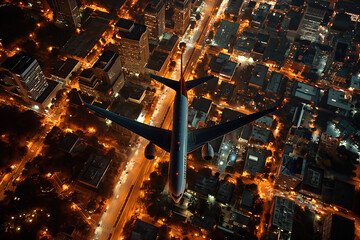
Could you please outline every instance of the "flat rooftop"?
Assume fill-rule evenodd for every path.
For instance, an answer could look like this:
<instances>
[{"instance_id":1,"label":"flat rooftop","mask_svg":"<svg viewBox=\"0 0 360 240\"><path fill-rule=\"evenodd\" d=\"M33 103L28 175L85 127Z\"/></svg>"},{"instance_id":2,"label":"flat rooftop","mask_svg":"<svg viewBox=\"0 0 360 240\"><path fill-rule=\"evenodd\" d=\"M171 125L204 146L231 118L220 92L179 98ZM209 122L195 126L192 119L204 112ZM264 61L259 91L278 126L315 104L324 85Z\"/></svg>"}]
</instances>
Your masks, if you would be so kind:
<instances>
[{"instance_id":1,"label":"flat rooftop","mask_svg":"<svg viewBox=\"0 0 360 240\"><path fill-rule=\"evenodd\" d=\"M79 62L80 61L71 58L67 58L66 61L60 60L62 59L57 59L54 65L54 69L52 73L53 75L64 79L69 76Z\"/></svg>"},{"instance_id":2,"label":"flat rooftop","mask_svg":"<svg viewBox=\"0 0 360 240\"><path fill-rule=\"evenodd\" d=\"M271 134L271 131L266 129L255 126L254 125L251 135L251 139L253 139L258 140L264 143L269 143L270 138Z\"/></svg>"},{"instance_id":3,"label":"flat rooftop","mask_svg":"<svg viewBox=\"0 0 360 240\"><path fill-rule=\"evenodd\" d=\"M264 116L260 118L255 121L257 123L263 124L269 127L271 127L273 123L273 118L268 116Z\"/></svg>"},{"instance_id":4,"label":"flat rooftop","mask_svg":"<svg viewBox=\"0 0 360 240\"><path fill-rule=\"evenodd\" d=\"M260 152L252 150L253 149L249 148L246 157L244 170L252 175L256 175L257 171L259 173L263 173L266 161L267 154L265 150L261 150Z\"/></svg>"},{"instance_id":5,"label":"flat rooftop","mask_svg":"<svg viewBox=\"0 0 360 240\"><path fill-rule=\"evenodd\" d=\"M155 50L151 55L146 66L146 68L151 69L156 71L160 71L166 61L166 60L169 56L169 54L164 52Z\"/></svg>"},{"instance_id":6,"label":"flat rooftop","mask_svg":"<svg viewBox=\"0 0 360 240\"><path fill-rule=\"evenodd\" d=\"M345 99L345 93L341 91L340 91L330 88L328 91L328 96L327 101L326 103L330 106L331 106L342 109L346 111L350 111L351 109L351 105L347 99Z\"/></svg>"},{"instance_id":7,"label":"flat rooftop","mask_svg":"<svg viewBox=\"0 0 360 240\"><path fill-rule=\"evenodd\" d=\"M257 65L255 66L249 83L257 86L262 87L264 86L268 69L268 67L264 65L259 64L255 64Z\"/></svg>"},{"instance_id":8,"label":"flat rooftop","mask_svg":"<svg viewBox=\"0 0 360 240\"><path fill-rule=\"evenodd\" d=\"M320 89L314 86L313 86L299 82L295 82L292 92L292 95L300 99L304 100L308 102L313 102L318 103L320 96Z\"/></svg>"},{"instance_id":9,"label":"flat rooftop","mask_svg":"<svg viewBox=\"0 0 360 240\"><path fill-rule=\"evenodd\" d=\"M2 67L9 70L10 71L17 74L23 74L24 72L36 59L23 53L18 53L11 57L9 57L2 63Z\"/></svg>"},{"instance_id":10,"label":"flat rooftop","mask_svg":"<svg viewBox=\"0 0 360 240\"><path fill-rule=\"evenodd\" d=\"M280 89L281 84L283 76L283 74L273 71L271 74L268 86L267 87L267 91L275 93L278 93Z\"/></svg>"},{"instance_id":11,"label":"flat rooftop","mask_svg":"<svg viewBox=\"0 0 360 240\"><path fill-rule=\"evenodd\" d=\"M81 171L78 180L83 183L92 187L97 188L98 188L99 185L109 166L111 162L111 160L102 156L97 155L95 154L91 154L85 165Z\"/></svg>"},{"instance_id":12,"label":"flat rooftop","mask_svg":"<svg viewBox=\"0 0 360 240\"><path fill-rule=\"evenodd\" d=\"M314 193L318 195L321 195L322 189L322 183L324 174L324 170L323 170L319 168L308 165L305 171L302 184L301 185L301 189Z\"/></svg>"},{"instance_id":13,"label":"flat rooftop","mask_svg":"<svg viewBox=\"0 0 360 240\"><path fill-rule=\"evenodd\" d=\"M166 32L165 32L160 42L159 43L158 48L166 51L171 52L172 51L175 46L176 48L178 41L179 43L179 37L173 34Z\"/></svg>"},{"instance_id":14,"label":"flat rooftop","mask_svg":"<svg viewBox=\"0 0 360 240\"><path fill-rule=\"evenodd\" d=\"M281 174L283 174L302 180L305 172L306 161L307 160L301 157L292 157L284 154L281 169Z\"/></svg>"},{"instance_id":15,"label":"flat rooftop","mask_svg":"<svg viewBox=\"0 0 360 240\"><path fill-rule=\"evenodd\" d=\"M117 30L120 37L139 41L141 37L144 32L146 31L147 27L144 25L135 23L134 21L129 20L122 18L120 18L116 24L115 27Z\"/></svg>"},{"instance_id":16,"label":"flat rooftop","mask_svg":"<svg viewBox=\"0 0 360 240\"><path fill-rule=\"evenodd\" d=\"M104 51L103 54L102 54L94 65L93 67L96 68L103 69L101 70L107 71L112 67L116 60L119 56L117 53L107 50L109 51Z\"/></svg>"},{"instance_id":17,"label":"flat rooftop","mask_svg":"<svg viewBox=\"0 0 360 240\"><path fill-rule=\"evenodd\" d=\"M235 188L235 184L229 182L224 180L222 180L219 185L218 192L217 190L216 197L216 201L217 201L224 204L229 204L231 200L233 193L233 192Z\"/></svg>"},{"instance_id":18,"label":"flat rooftop","mask_svg":"<svg viewBox=\"0 0 360 240\"><path fill-rule=\"evenodd\" d=\"M205 97L198 97L194 98L192 103L191 106L195 109L199 111L201 111L205 113L208 113L210 109L212 104L212 100L204 98Z\"/></svg>"},{"instance_id":19,"label":"flat rooftop","mask_svg":"<svg viewBox=\"0 0 360 240\"><path fill-rule=\"evenodd\" d=\"M292 231L293 222L294 214L294 208L295 204L293 201L280 197L276 196L275 199L272 218L272 225L273 225L283 230L290 231L288 232Z\"/></svg>"},{"instance_id":20,"label":"flat rooftop","mask_svg":"<svg viewBox=\"0 0 360 240\"><path fill-rule=\"evenodd\" d=\"M212 45L218 47L227 49L228 48L230 43L231 37L237 33L239 26L239 24L231 22L224 20L223 19L218 30L214 38Z\"/></svg>"},{"instance_id":21,"label":"flat rooftop","mask_svg":"<svg viewBox=\"0 0 360 240\"><path fill-rule=\"evenodd\" d=\"M74 34L63 47L60 52L81 58L85 58L99 41L101 36L97 36L86 32L82 32L79 34Z\"/></svg>"}]
</instances>

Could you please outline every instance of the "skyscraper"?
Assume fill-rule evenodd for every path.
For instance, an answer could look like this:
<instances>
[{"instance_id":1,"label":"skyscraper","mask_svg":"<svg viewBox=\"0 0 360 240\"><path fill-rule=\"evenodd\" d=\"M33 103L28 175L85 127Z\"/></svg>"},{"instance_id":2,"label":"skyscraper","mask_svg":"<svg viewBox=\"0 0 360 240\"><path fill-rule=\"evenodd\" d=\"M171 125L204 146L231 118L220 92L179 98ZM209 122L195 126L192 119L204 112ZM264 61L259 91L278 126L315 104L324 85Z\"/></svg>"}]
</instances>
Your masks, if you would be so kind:
<instances>
[{"instance_id":1,"label":"skyscraper","mask_svg":"<svg viewBox=\"0 0 360 240\"><path fill-rule=\"evenodd\" d=\"M50 6L54 13L56 19L58 20L74 26L77 27L80 25L80 16L76 0L48 0L48 2Z\"/></svg>"},{"instance_id":2,"label":"skyscraper","mask_svg":"<svg viewBox=\"0 0 360 240\"><path fill-rule=\"evenodd\" d=\"M149 37L153 39L157 39L162 35L164 34L165 30L165 8L164 4L162 0L154 0L152 3L147 6L144 13L145 25L148 27L149 31Z\"/></svg>"},{"instance_id":3,"label":"skyscraper","mask_svg":"<svg viewBox=\"0 0 360 240\"><path fill-rule=\"evenodd\" d=\"M21 53L20 53L6 59L2 65L2 67L8 70L13 74L15 82L20 88L20 92L35 100L37 100L47 87L48 83L43 73L37 60L34 58Z\"/></svg>"},{"instance_id":4,"label":"skyscraper","mask_svg":"<svg viewBox=\"0 0 360 240\"><path fill-rule=\"evenodd\" d=\"M314 41L316 36L316 33L324 17L326 12L325 9L319 6L308 6L299 27L298 31L301 39L305 40Z\"/></svg>"},{"instance_id":5,"label":"skyscraper","mask_svg":"<svg viewBox=\"0 0 360 240\"><path fill-rule=\"evenodd\" d=\"M174 23L174 28L175 34L179 35L183 35L189 24L190 20L191 1L189 0L175 0L174 11L173 19Z\"/></svg>"},{"instance_id":6,"label":"skyscraper","mask_svg":"<svg viewBox=\"0 0 360 240\"><path fill-rule=\"evenodd\" d=\"M120 18L115 27L115 39L118 46L121 59L124 68L131 72L139 73L143 73L145 69L145 66L149 58L149 31L145 25L138 24L130 20Z\"/></svg>"}]
</instances>

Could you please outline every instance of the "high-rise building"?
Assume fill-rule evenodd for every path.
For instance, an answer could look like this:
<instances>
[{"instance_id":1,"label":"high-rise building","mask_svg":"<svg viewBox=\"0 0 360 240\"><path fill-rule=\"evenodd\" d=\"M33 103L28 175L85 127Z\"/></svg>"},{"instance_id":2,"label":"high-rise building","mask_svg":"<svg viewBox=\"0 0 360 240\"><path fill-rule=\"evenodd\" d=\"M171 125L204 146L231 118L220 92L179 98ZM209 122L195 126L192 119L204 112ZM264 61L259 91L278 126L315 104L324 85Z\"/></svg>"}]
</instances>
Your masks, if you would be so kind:
<instances>
[{"instance_id":1,"label":"high-rise building","mask_svg":"<svg viewBox=\"0 0 360 240\"><path fill-rule=\"evenodd\" d=\"M48 0L48 2L51 8L54 13L56 19L58 20L74 26L77 27L80 25L80 21L81 21L78 7L76 1L77 0Z\"/></svg>"},{"instance_id":2,"label":"high-rise building","mask_svg":"<svg viewBox=\"0 0 360 240\"><path fill-rule=\"evenodd\" d=\"M37 100L45 90L48 85L48 83L43 73L37 60L34 58L21 53L20 53L6 59L2 65L2 67L6 69L11 72L14 78L15 84L19 87L22 94L35 100Z\"/></svg>"},{"instance_id":3,"label":"high-rise building","mask_svg":"<svg viewBox=\"0 0 360 240\"><path fill-rule=\"evenodd\" d=\"M115 39L118 46L121 60L124 68L128 71L138 73L143 73L145 69L145 66L148 61L149 57L149 31L145 25L138 24L130 20L120 18L115 27Z\"/></svg>"},{"instance_id":4,"label":"high-rise building","mask_svg":"<svg viewBox=\"0 0 360 240\"><path fill-rule=\"evenodd\" d=\"M162 35L165 33L165 8L164 4L162 0L154 0L153 2L146 7L144 14L145 24L148 28L149 32L149 37L153 39L157 39Z\"/></svg>"},{"instance_id":5,"label":"high-rise building","mask_svg":"<svg viewBox=\"0 0 360 240\"><path fill-rule=\"evenodd\" d=\"M326 11L324 8L317 6L308 6L298 29L298 34L300 35L300 39L312 41L314 41L316 36L316 33L325 15Z\"/></svg>"},{"instance_id":6,"label":"high-rise building","mask_svg":"<svg viewBox=\"0 0 360 240\"><path fill-rule=\"evenodd\" d=\"M189 0L177 0L175 1L174 10L173 20L174 22L174 30L175 34L179 35L183 35L185 32L189 24L190 20L191 1Z\"/></svg>"}]
</instances>

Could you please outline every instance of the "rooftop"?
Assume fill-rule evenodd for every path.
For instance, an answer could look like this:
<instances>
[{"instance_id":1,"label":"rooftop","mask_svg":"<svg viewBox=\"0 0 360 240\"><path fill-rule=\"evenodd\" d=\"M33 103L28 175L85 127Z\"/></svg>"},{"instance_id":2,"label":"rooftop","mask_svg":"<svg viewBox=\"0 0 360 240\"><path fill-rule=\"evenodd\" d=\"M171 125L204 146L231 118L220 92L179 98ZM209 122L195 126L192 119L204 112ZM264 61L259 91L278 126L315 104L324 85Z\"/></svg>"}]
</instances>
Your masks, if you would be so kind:
<instances>
[{"instance_id":1,"label":"rooftop","mask_svg":"<svg viewBox=\"0 0 360 240\"><path fill-rule=\"evenodd\" d=\"M137 219L135 223L134 227L131 233L130 240L154 240L157 238L158 232L158 228L150 224L140 220L141 219Z\"/></svg>"},{"instance_id":2,"label":"rooftop","mask_svg":"<svg viewBox=\"0 0 360 240\"><path fill-rule=\"evenodd\" d=\"M223 19L218 30L214 38L212 45L218 47L227 49L229 46L232 36L235 36L238 30L239 26L239 24L231 22L224 20Z\"/></svg>"},{"instance_id":3,"label":"rooftop","mask_svg":"<svg viewBox=\"0 0 360 240\"><path fill-rule=\"evenodd\" d=\"M251 53L251 52L254 47L256 40L257 39L241 35L238 40L234 47L234 49L242 51L247 53Z\"/></svg>"},{"instance_id":4,"label":"rooftop","mask_svg":"<svg viewBox=\"0 0 360 240\"><path fill-rule=\"evenodd\" d=\"M141 37L144 32L146 31L147 27L144 25L138 24L130 20L124 19L125 18L120 18L116 24L115 26L117 30L120 37L139 41Z\"/></svg>"},{"instance_id":5,"label":"rooftop","mask_svg":"<svg viewBox=\"0 0 360 240\"><path fill-rule=\"evenodd\" d=\"M173 49L177 44L179 40L179 37L173 34L166 32L165 32L162 37L160 42L159 43L158 48L166 51L171 52Z\"/></svg>"},{"instance_id":6,"label":"rooftop","mask_svg":"<svg viewBox=\"0 0 360 240\"><path fill-rule=\"evenodd\" d=\"M263 124L269 127L271 127L273 123L273 118L268 116L264 116L260 118L259 118L254 122L258 123Z\"/></svg>"},{"instance_id":7,"label":"rooftop","mask_svg":"<svg viewBox=\"0 0 360 240\"><path fill-rule=\"evenodd\" d=\"M351 78L351 83L350 87L354 88L355 89L360 89L360 74L353 74Z\"/></svg>"},{"instance_id":8,"label":"rooftop","mask_svg":"<svg viewBox=\"0 0 360 240\"><path fill-rule=\"evenodd\" d=\"M63 47L60 52L81 58L85 58L99 41L101 36L97 36L86 32L82 32L79 34L74 34L67 42Z\"/></svg>"},{"instance_id":9,"label":"rooftop","mask_svg":"<svg viewBox=\"0 0 360 240\"><path fill-rule=\"evenodd\" d=\"M250 191L244 190L242 195L241 202L241 207L245 209L245 210L252 211L254 203L255 198L254 194Z\"/></svg>"},{"instance_id":10,"label":"rooftop","mask_svg":"<svg viewBox=\"0 0 360 240\"><path fill-rule=\"evenodd\" d=\"M264 143L269 143L270 138L271 134L271 131L266 129L255 126L254 125L251 135L251 139L254 139L260 141Z\"/></svg>"},{"instance_id":11,"label":"rooftop","mask_svg":"<svg viewBox=\"0 0 360 240\"><path fill-rule=\"evenodd\" d=\"M278 93L280 89L281 84L283 76L283 74L273 71L271 74L268 86L267 87L267 91L275 93Z\"/></svg>"},{"instance_id":12,"label":"rooftop","mask_svg":"<svg viewBox=\"0 0 360 240\"><path fill-rule=\"evenodd\" d=\"M195 109L202 112L207 113L209 112L212 104L212 100L204 98L205 97L198 97L194 98L192 103L191 106Z\"/></svg>"},{"instance_id":13,"label":"rooftop","mask_svg":"<svg viewBox=\"0 0 360 240\"><path fill-rule=\"evenodd\" d=\"M301 157L292 157L284 154L281 169L281 174L284 174L294 178L303 179L304 173L305 173L306 161L307 160Z\"/></svg>"},{"instance_id":14,"label":"rooftop","mask_svg":"<svg viewBox=\"0 0 360 240\"><path fill-rule=\"evenodd\" d=\"M257 63L254 69L249 83L257 86L262 87L264 86L268 69L268 67L264 65L258 64Z\"/></svg>"},{"instance_id":15,"label":"rooftop","mask_svg":"<svg viewBox=\"0 0 360 240\"><path fill-rule=\"evenodd\" d=\"M41 103L43 104L44 102L54 90L55 89L56 92L57 90L55 88L59 86L60 84L60 83L49 79L45 80L47 81L48 85L46 89L44 91L36 100L36 102Z\"/></svg>"},{"instance_id":16,"label":"rooftop","mask_svg":"<svg viewBox=\"0 0 360 240\"><path fill-rule=\"evenodd\" d=\"M292 92L292 95L307 102L313 102L318 103L320 96L320 89L314 86L313 86L299 82L295 82Z\"/></svg>"},{"instance_id":17,"label":"rooftop","mask_svg":"<svg viewBox=\"0 0 360 240\"><path fill-rule=\"evenodd\" d=\"M288 231L292 231L293 222L294 214L294 209L295 203L292 201L281 197L275 196L275 197L272 220L272 225L276 226L281 229L284 230Z\"/></svg>"},{"instance_id":18,"label":"rooftop","mask_svg":"<svg viewBox=\"0 0 360 240\"><path fill-rule=\"evenodd\" d=\"M107 29L109 29L109 24L110 26L111 19L100 17L102 16L92 16L85 22L83 27L88 31L92 33L97 35L102 36Z\"/></svg>"},{"instance_id":19,"label":"rooftop","mask_svg":"<svg viewBox=\"0 0 360 240\"><path fill-rule=\"evenodd\" d=\"M164 52L155 50L151 55L149 59L147 65L146 63L146 68L151 69L156 71L160 71L165 63L167 58L169 57L169 54Z\"/></svg>"},{"instance_id":20,"label":"rooftop","mask_svg":"<svg viewBox=\"0 0 360 240\"><path fill-rule=\"evenodd\" d=\"M330 233L330 240L335 240L339 239L344 240L353 240L355 236L354 231L355 233L355 224L354 220L349 219L336 214L332 214L332 221Z\"/></svg>"},{"instance_id":21,"label":"rooftop","mask_svg":"<svg viewBox=\"0 0 360 240\"><path fill-rule=\"evenodd\" d=\"M225 122L234 120L244 116L246 115L240 112L238 112L228 108L224 108L222 111L221 119L220 123L224 123Z\"/></svg>"},{"instance_id":22,"label":"rooftop","mask_svg":"<svg viewBox=\"0 0 360 240\"><path fill-rule=\"evenodd\" d=\"M204 196L212 195L214 196L215 195L217 186L219 181L218 177L214 176L206 177L201 174L197 174L196 177L196 179L194 183L189 182L188 188L193 191L203 195Z\"/></svg>"},{"instance_id":23,"label":"rooftop","mask_svg":"<svg viewBox=\"0 0 360 240\"><path fill-rule=\"evenodd\" d=\"M95 154L91 154L85 165L81 171L79 175L79 181L85 184L95 188L99 188L98 187L108 168L111 162L111 160L101 156Z\"/></svg>"},{"instance_id":24,"label":"rooftop","mask_svg":"<svg viewBox=\"0 0 360 240\"><path fill-rule=\"evenodd\" d=\"M54 65L54 69L52 73L52 75L54 75L61 78L67 78L72 72L79 62L80 61L71 58L67 58L66 61L65 61L58 59L57 59L55 64Z\"/></svg>"},{"instance_id":25,"label":"rooftop","mask_svg":"<svg viewBox=\"0 0 360 240\"><path fill-rule=\"evenodd\" d=\"M246 226L247 225L250 223L250 217L240 213L234 212L232 213L231 214L231 219L232 221Z\"/></svg>"},{"instance_id":26,"label":"rooftop","mask_svg":"<svg viewBox=\"0 0 360 240\"><path fill-rule=\"evenodd\" d=\"M335 181L335 185L333 195L332 203L344 208L349 209L347 210L352 210L353 200L354 198L355 186L351 184L341 181L337 181L339 180Z\"/></svg>"},{"instance_id":27,"label":"rooftop","mask_svg":"<svg viewBox=\"0 0 360 240\"><path fill-rule=\"evenodd\" d=\"M71 152L74 147L78 142L80 138L76 135L72 133L67 133L64 138L59 145L58 148L66 152L71 153Z\"/></svg>"},{"instance_id":28,"label":"rooftop","mask_svg":"<svg viewBox=\"0 0 360 240\"><path fill-rule=\"evenodd\" d=\"M223 81L222 81L219 87L219 91L218 92L220 97L227 98L225 99L230 100L232 98L234 91L236 87L236 85Z\"/></svg>"},{"instance_id":29,"label":"rooftop","mask_svg":"<svg viewBox=\"0 0 360 240\"><path fill-rule=\"evenodd\" d=\"M319 168L308 165L305 171L302 184L301 185L301 189L317 194L317 195L321 195L322 189L322 182L324 174L324 170L323 170Z\"/></svg>"},{"instance_id":30,"label":"rooftop","mask_svg":"<svg viewBox=\"0 0 360 240\"><path fill-rule=\"evenodd\" d=\"M261 2L258 9L255 13L253 17L253 21L255 22L259 22L260 24L264 23L264 22L266 19L270 10L271 5L268 4L264 2Z\"/></svg>"},{"instance_id":31,"label":"rooftop","mask_svg":"<svg viewBox=\"0 0 360 240\"><path fill-rule=\"evenodd\" d=\"M239 12L242 6L244 1L242 0L230 0L228 3L227 8L226 6L225 13L227 13L232 14L237 16L238 14L239 16Z\"/></svg>"},{"instance_id":32,"label":"rooftop","mask_svg":"<svg viewBox=\"0 0 360 240\"><path fill-rule=\"evenodd\" d=\"M216 223L216 221L213 217L207 216L202 217L194 216L192 222L190 222L194 225L211 232L213 229Z\"/></svg>"},{"instance_id":33,"label":"rooftop","mask_svg":"<svg viewBox=\"0 0 360 240\"><path fill-rule=\"evenodd\" d=\"M327 104L334 107L342 109L346 111L350 111L351 109L351 105L347 99L345 99L345 93L341 91L335 90L331 88L328 91Z\"/></svg>"},{"instance_id":34,"label":"rooftop","mask_svg":"<svg viewBox=\"0 0 360 240\"><path fill-rule=\"evenodd\" d=\"M35 60L36 62L38 61L34 58L23 53L18 53L11 57L9 57L2 63L2 67L12 72L20 75L23 74L26 69L32 64L33 64Z\"/></svg>"},{"instance_id":35,"label":"rooftop","mask_svg":"<svg viewBox=\"0 0 360 240\"><path fill-rule=\"evenodd\" d=\"M164 5L163 1L161 0L155 0L153 1L151 2L153 3L148 4L147 7L146 7L144 12L147 13L157 13L161 10Z\"/></svg>"},{"instance_id":36,"label":"rooftop","mask_svg":"<svg viewBox=\"0 0 360 240\"><path fill-rule=\"evenodd\" d=\"M224 204L229 204L231 200L233 193L233 192L235 188L235 184L229 182L224 180L220 181L220 182L218 190L216 194L216 201L217 201Z\"/></svg>"},{"instance_id":37,"label":"rooftop","mask_svg":"<svg viewBox=\"0 0 360 240\"><path fill-rule=\"evenodd\" d=\"M257 171L258 173L262 173L264 169L266 161L267 153L265 150L261 150L260 152L255 151L250 148L247 153L244 170L252 175L256 175Z\"/></svg>"}]
</instances>

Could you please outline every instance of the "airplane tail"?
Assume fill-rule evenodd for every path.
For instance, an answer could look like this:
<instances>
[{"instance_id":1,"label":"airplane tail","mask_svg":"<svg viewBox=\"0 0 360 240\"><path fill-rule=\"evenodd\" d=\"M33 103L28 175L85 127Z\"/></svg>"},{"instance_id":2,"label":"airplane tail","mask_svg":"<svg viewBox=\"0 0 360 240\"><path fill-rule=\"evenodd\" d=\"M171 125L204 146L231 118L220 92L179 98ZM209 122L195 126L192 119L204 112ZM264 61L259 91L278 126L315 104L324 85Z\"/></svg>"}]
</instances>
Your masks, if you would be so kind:
<instances>
[{"instance_id":1,"label":"airplane tail","mask_svg":"<svg viewBox=\"0 0 360 240\"><path fill-rule=\"evenodd\" d=\"M166 78L151 74L150 77L159 82L175 90L176 91L184 91L184 93L189 90L205 82L214 78L214 75L208 76L201 78L195 79L185 82L183 74L183 70L182 55L181 56L181 67L180 72L181 76L180 77L180 81L176 81L171 79Z\"/></svg>"}]
</instances>

